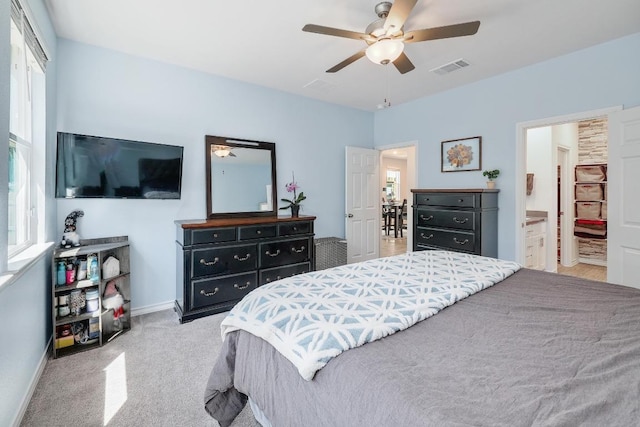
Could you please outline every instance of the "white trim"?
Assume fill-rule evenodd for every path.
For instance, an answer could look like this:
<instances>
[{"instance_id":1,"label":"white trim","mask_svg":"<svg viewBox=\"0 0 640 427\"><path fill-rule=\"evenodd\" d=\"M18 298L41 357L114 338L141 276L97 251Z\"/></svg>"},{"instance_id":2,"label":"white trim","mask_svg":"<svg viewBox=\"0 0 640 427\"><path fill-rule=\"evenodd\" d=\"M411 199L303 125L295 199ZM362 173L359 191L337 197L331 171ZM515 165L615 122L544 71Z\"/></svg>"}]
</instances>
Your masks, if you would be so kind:
<instances>
[{"instance_id":1,"label":"white trim","mask_svg":"<svg viewBox=\"0 0 640 427\"><path fill-rule=\"evenodd\" d=\"M19 408L12 423L12 427L19 427L25 414L31 399L32 398L38 383L46 366L49 356L49 349L52 343L52 336L48 341L37 368L33 374L28 388L23 397Z\"/></svg>"},{"instance_id":2,"label":"white trim","mask_svg":"<svg viewBox=\"0 0 640 427\"><path fill-rule=\"evenodd\" d=\"M165 302L132 309L131 314L132 317L138 316L174 308L174 301L169 301Z\"/></svg>"},{"instance_id":3,"label":"white trim","mask_svg":"<svg viewBox=\"0 0 640 427\"><path fill-rule=\"evenodd\" d=\"M526 201L524 188L526 188L526 137L527 129L532 128L557 125L600 117L605 117L610 113L622 110L624 106L617 106L559 116L551 117L524 122L520 122L516 123L515 170L521 172L516 172L515 181L516 188L515 195L515 261L524 264L525 260L525 242L526 238L525 234Z\"/></svg>"},{"instance_id":4,"label":"white trim","mask_svg":"<svg viewBox=\"0 0 640 427\"><path fill-rule=\"evenodd\" d=\"M607 261L605 260L601 260L585 258L579 258L577 263L580 263L592 265L607 267Z\"/></svg>"}]
</instances>

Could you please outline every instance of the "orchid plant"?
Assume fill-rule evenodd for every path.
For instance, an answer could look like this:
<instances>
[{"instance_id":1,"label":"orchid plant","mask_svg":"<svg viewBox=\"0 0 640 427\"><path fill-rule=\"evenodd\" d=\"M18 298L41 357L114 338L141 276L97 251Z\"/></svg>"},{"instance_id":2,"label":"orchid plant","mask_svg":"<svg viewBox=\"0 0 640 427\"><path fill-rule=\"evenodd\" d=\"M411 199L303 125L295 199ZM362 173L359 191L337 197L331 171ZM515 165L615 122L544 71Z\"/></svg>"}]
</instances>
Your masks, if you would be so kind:
<instances>
[{"instance_id":1,"label":"orchid plant","mask_svg":"<svg viewBox=\"0 0 640 427\"><path fill-rule=\"evenodd\" d=\"M291 199L282 198L281 200L285 202L290 203L288 205L280 208L281 210L289 208L293 206L299 206L302 201L306 199L306 197L302 191L298 196L297 191L300 188L298 184L296 183L294 175L292 171L292 181L284 186L288 192L293 194L293 198Z\"/></svg>"}]
</instances>

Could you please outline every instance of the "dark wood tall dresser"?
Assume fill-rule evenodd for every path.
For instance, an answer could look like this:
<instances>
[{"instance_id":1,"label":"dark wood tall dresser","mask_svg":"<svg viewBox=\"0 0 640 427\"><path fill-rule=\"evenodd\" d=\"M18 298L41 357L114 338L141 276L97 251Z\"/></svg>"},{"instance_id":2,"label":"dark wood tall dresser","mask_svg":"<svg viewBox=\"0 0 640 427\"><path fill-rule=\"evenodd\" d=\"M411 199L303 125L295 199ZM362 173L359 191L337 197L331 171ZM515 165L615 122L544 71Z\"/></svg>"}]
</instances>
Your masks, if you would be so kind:
<instances>
[{"instance_id":1,"label":"dark wood tall dresser","mask_svg":"<svg viewBox=\"0 0 640 427\"><path fill-rule=\"evenodd\" d=\"M414 221L413 230L413 251L440 249L462 252L491 257L497 257L498 251L498 189L412 189Z\"/></svg>"},{"instance_id":2,"label":"dark wood tall dresser","mask_svg":"<svg viewBox=\"0 0 640 427\"><path fill-rule=\"evenodd\" d=\"M301 216L296 218L286 217L250 217L187 221L175 221L177 228L176 247L177 279L175 309L181 323L212 314L229 310L245 295L257 287L279 279L314 270L314 216Z\"/></svg>"}]
</instances>

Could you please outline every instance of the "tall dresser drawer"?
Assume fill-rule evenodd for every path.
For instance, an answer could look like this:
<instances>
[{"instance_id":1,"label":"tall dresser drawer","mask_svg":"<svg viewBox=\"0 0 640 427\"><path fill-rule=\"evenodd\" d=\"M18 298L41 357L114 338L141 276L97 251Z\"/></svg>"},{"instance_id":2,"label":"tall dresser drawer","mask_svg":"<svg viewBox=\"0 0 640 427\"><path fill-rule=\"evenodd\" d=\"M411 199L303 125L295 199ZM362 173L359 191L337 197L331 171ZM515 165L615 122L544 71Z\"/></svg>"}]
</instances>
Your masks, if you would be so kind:
<instances>
[{"instance_id":1,"label":"tall dresser drawer","mask_svg":"<svg viewBox=\"0 0 640 427\"><path fill-rule=\"evenodd\" d=\"M260 264L261 268L278 266L286 264L291 264L303 262L309 260L310 256L310 246L308 238L300 239L276 242L272 243L260 243Z\"/></svg>"},{"instance_id":2,"label":"tall dresser drawer","mask_svg":"<svg viewBox=\"0 0 640 427\"><path fill-rule=\"evenodd\" d=\"M257 287L257 276L256 272L248 273L211 279L195 280L192 283L192 296L191 307L195 309L216 304L220 304L241 299L252 290Z\"/></svg>"},{"instance_id":3,"label":"tall dresser drawer","mask_svg":"<svg viewBox=\"0 0 640 427\"><path fill-rule=\"evenodd\" d=\"M256 244L246 244L237 246L213 248L194 249L192 257L192 277L201 277L211 275L216 275L236 273L257 269L257 248Z\"/></svg>"},{"instance_id":4,"label":"tall dresser drawer","mask_svg":"<svg viewBox=\"0 0 640 427\"><path fill-rule=\"evenodd\" d=\"M267 284L281 279L308 272L310 271L310 262L302 263L301 264L291 265L266 269L260 272L260 285Z\"/></svg>"},{"instance_id":5,"label":"tall dresser drawer","mask_svg":"<svg viewBox=\"0 0 640 427\"><path fill-rule=\"evenodd\" d=\"M457 251L464 251L473 252L475 249L475 237L474 233L452 231L440 229L423 227L418 227L415 238L418 245L424 245L437 246L444 249L449 249Z\"/></svg>"},{"instance_id":6,"label":"tall dresser drawer","mask_svg":"<svg viewBox=\"0 0 640 427\"><path fill-rule=\"evenodd\" d=\"M416 203L419 205L436 206L459 207L471 208L476 207L476 198L474 194L456 193L441 194L437 193L425 193L423 194L416 194Z\"/></svg>"},{"instance_id":7,"label":"tall dresser drawer","mask_svg":"<svg viewBox=\"0 0 640 427\"><path fill-rule=\"evenodd\" d=\"M278 231L279 236L295 235L300 234L307 234L311 232L312 226L311 228L312 223L305 221L301 221L299 222L288 223L280 224L278 227L279 233Z\"/></svg>"},{"instance_id":8,"label":"tall dresser drawer","mask_svg":"<svg viewBox=\"0 0 640 427\"><path fill-rule=\"evenodd\" d=\"M473 230L475 227L475 212L471 211L453 210L444 210L426 209L418 208L416 221L418 227L431 226L469 230Z\"/></svg>"}]
</instances>

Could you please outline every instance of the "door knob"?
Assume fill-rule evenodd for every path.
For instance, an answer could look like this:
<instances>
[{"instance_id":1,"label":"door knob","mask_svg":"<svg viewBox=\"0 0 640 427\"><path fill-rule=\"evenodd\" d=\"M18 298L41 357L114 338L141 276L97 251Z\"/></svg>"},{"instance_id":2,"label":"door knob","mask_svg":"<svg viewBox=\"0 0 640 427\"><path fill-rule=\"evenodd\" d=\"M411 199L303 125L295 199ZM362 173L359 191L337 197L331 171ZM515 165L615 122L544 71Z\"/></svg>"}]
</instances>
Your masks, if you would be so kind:
<instances>
[{"instance_id":1,"label":"door knob","mask_svg":"<svg viewBox=\"0 0 640 427\"><path fill-rule=\"evenodd\" d=\"M353 214L350 213L346 215L345 216L349 218L353 218Z\"/></svg>"}]
</instances>

